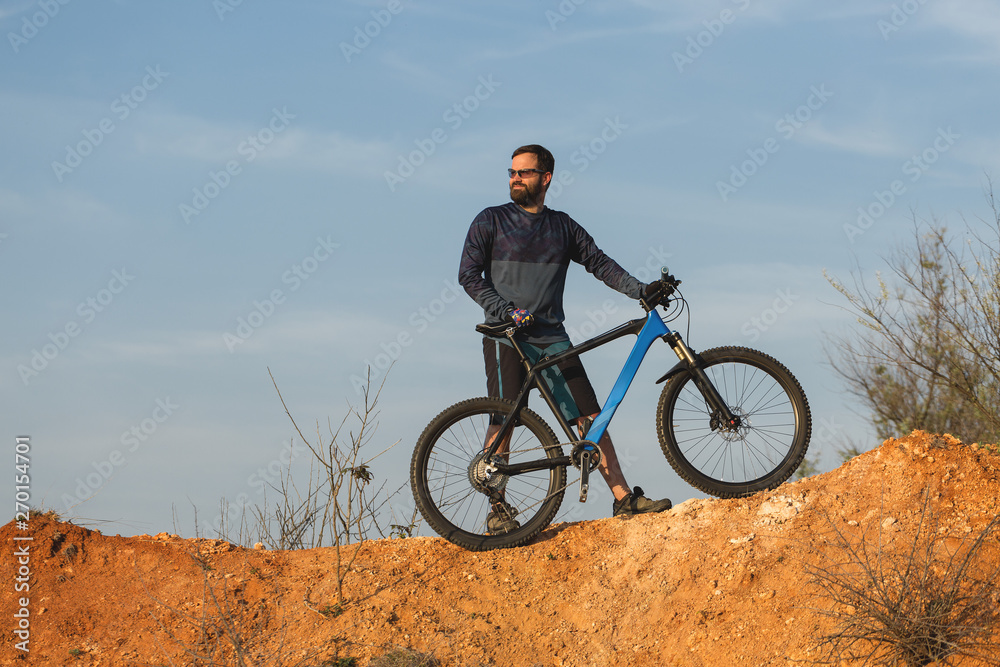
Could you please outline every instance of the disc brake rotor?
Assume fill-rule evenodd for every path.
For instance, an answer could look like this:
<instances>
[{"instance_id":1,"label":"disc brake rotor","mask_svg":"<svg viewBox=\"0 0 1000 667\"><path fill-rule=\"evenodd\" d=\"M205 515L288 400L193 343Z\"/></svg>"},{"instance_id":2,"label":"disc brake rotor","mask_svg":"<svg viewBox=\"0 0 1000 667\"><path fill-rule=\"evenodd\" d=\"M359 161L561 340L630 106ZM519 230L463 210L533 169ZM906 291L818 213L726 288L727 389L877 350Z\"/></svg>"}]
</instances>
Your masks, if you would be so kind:
<instances>
[{"instance_id":1,"label":"disc brake rotor","mask_svg":"<svg viewBox=\"0 0 1000 667\"><path fill-rule=\"evenodd\" d=\"M731 412L736 419L735 425L728 425L723 423L715 417L712 418L712 429L718 431L719 435L725 440L731 442L744 440L751 429L751 425L746 412L739 408L730 408Z\"/></svg>"}]
</instances>

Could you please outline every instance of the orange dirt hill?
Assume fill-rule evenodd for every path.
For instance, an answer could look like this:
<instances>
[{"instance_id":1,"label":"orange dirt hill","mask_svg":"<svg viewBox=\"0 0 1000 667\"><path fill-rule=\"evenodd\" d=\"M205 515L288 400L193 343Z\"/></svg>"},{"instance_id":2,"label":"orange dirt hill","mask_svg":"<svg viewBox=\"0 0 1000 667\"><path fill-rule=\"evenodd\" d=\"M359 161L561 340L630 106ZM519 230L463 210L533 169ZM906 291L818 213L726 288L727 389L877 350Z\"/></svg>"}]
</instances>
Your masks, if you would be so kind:
<instances>
[{"instance_id":1,"label":"orange dirt hill","mask_svg":"<svg viewBox=\"0 0 1000 667\"><path fill-rule=\"evenodd\" d=\"M974 537L997 515L999 455L991 449L917 431L905 438L890 440L834 470L740 500L690 500L661 515L553 525L528 546L473 554L438 538L422 537L365 542L344 582L345 606L337 607L336 549L277 551L248 549L213 539L183 539L174 535L110 536L44 516L33 516L26 532L12 522L4 525L0 615L4 620L0 664L99 666L126 665L366 665L394 648L405 647L435 658L440 665L632 665L789 665L817 659L817 637L834 625L816 609L831 608L810 583L807 566L829 554L835 529L852 540L880 537L888 547L912 541L927 497L937 533L953 538ZM30 626L29 653L16 648L20 597L27 595ZM30 591L17 593L18 559L9 554L29 543Z\"/></svg>"}]
</instances>

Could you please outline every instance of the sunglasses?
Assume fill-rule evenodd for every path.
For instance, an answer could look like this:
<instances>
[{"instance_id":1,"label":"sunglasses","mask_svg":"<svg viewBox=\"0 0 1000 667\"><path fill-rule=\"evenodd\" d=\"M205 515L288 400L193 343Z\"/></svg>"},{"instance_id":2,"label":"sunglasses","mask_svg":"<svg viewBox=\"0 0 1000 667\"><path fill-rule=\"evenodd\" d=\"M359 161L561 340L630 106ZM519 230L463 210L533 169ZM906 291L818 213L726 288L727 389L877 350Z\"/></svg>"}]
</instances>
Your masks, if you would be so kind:
<instances>
[{"instance_id":1,"label":"sunglasses","mask_svg":"<svg viewBox=\"0 0 1000 667\"><path fill-rule=\"evenodd\" d=\"M541 175L547 173L546 171L538 169L521 169L517 170L511 169L507 169L509 178L513 179L516 175L522 178L535 174Z\"/></svg>"}]
</instances>

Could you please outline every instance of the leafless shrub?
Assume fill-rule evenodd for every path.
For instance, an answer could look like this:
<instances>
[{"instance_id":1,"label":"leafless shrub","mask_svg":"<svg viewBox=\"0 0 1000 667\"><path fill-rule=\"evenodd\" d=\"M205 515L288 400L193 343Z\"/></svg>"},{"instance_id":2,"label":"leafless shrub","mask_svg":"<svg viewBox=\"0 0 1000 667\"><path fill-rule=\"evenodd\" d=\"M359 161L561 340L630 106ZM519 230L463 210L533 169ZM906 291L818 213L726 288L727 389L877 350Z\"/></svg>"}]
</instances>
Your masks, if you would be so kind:
<instances>
[{"instance_id":1,"label":"leafless shrub","mask_svg":"<svg viewBox=\"0 0 1000 667\"><path fill-rule=\"evenodd\" d=\"M874 540L866 530L858 540L852 540L831 518L831 547L815 562L806 566L819 598L827 603L817 610L834 622L833 631L819 638L817 647L822 657L816 663L840 665L842 661L859 661L860 665L924 666L936 663L944 665L960 657L971 657L990 665L1000 665L1000 647L994 636L1000 620L1000 592L997 588L1000 516L972 537L961 538L957 547L948 547L955 541L929 509L929 501L926 497L916 533L902 544L889 543L880 523Z\"/></svg>"},{"instance_id":2,"label":"leafless shrub","mask_svg":"<svg viewBox=\"0 0 1000 667\"><path fill-rule=\"evenodd\" d=\"M967 223L958 234L950 232L940 220L923 221L914 216L913 239L886 257L889 279L878 273L874 285L867 283L857 271L853 276L853 286L827 275L829 282L847 301L846 309L856 316L861 328L847 335L831 337L826 350L833 370L841 376L850 392L869 410L879 438L897 437L916 429L939 433L951 433L967 442L996 442L1000 435L1000 207L995 200L990 181L985 193L991 217Z\"/></svg>"},{"instance_id":3,"label":"leafless shrub","mask_svg":"<svg viewBox=\"0 0 1000 667\"><path fill-rule=\"evenodd\" d=\"M305 436L288 409L272 375L272 381L282 404L300 438L313 455L309 475L302 489L295 483L289 471L283 476L277 488L278 504L272 511L267 504L254 507L255 518L268 545L280 549L315 548L332 545L335 549L337 593L336 607L341 608L345 603L343 584L365 541L375 536L386 537L378 518L389 503L390 494L386 493L384 484L373 490L370 486L375 478L370 463L399 443L394 443L367 459L363 454L369 447L378 426L378 400L385 382L372 394L370 383L365 385L361 407L349 406L347 413L336 428L327 420L328 435L325 439L317 422L315 439L311 440Z\"/></svg>"},{"instance_id":4,"label":"leafless shrub","mask_svg":"<svg viewBox=\"0 0 1000 667\"><path fill-rule=\"evenodd\" d=\"M202 570L202 596L199 604L182 609L160 600L146 587L146 596L157 605L156 611L149 612L174 649L179 649L183 657L182 665L260 667L275 665L304 665L315 657L315 651L297 659L292 657L293 651L285 645L286 622L272 617L274 610L263 603L252 605L242 598L239 591L229 586L224 577L213 583L210 565L196 555L191 554ZM168 665L178 664L168 657Z\"/></svg>"},{"instance_id":5,"label":"leafless shrub","mask_svg":"<svg viewBox=\"0 0 1000 667\"><path fill-rule=\"evenodd\" d=\"M431 654L427 654L405 647L397 647L390 650L384 654L374 658L369 662L369 667L440 667L441 663Z\"/></svg>"},{"instance_id":6,"label":"leafless shrub","mask_svg":"<svg viewBox=\"0 0 1000 667\"><path fill-rule=\"evenodd\" d=\"M376 486L372 462L399 443L394 443L373 455L367 455L378 427L378 402L384 382L374 392L366 383L361 406L348 405L347 413L336 426L327 419L325 436L317 420L315 437L307 438L292 416L272 374L271 378L283 407L300 439L311 454L307 475L303 478L293 472L293 466L284 467L276 482L266 485L261 503L242 504L234 511L225 499L221 500L213 537L248 547L256 544L276 550L308 549L333 546L335 555L336 597L334 601L312 602L304 600L305 606L326 616L339 615L348 601L344 593L344 583L366 541L376 537L410 537L417 526L416 509L408 516L399 516L390 503L403 487L390 493L383 484ZM201 537L197 507L194 507L195 537ZM175 509L174 524L178 523Z\"/></svg>"}]
</instances>

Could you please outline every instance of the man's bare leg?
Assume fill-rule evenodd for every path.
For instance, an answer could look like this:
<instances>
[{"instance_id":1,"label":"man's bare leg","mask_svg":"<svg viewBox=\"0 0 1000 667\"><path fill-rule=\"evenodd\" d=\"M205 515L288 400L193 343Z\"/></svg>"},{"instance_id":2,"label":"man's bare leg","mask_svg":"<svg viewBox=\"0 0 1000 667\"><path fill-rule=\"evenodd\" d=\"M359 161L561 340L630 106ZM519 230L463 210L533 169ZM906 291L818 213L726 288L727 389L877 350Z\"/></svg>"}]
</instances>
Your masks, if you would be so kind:
<instances>
[{"instance_id":1,"label":"man's bare leg","mask_svg":"<svg viewBox=\"0 0 1000 667\"><path fill-rule=\"evenodd\" d=\"M491 425L488 426L484 446L484 451L490 447L501 427L501 425ZM505 455L509 453L511 434L509 434L500 444L496 453L498 455Z\"/></svg>"},{"instance_id":2,"label":"man's bare leg","mask_svg":"<svg viewBox=\"0 0 1000 667\"><path fill-rule=\"evenodd\" d=\"M631 492L620 465L615 448L606 430L598 445L601 451L602 457L598 468L613 494L616 501L620 500ZM584 423L597 417L597 413L588 417L582 417L574 422L581 430ZM581 433L582 438L586 433Z\"/></svg>"},{"instance_id":3,"label":"man's bare leg","mask_svg":"<svg viewBox=\"0 0 1000 667\"><path fill-rule=\"evenodd\" d=\"M504 489L499 490L500 500L494 503L495 497L491 495L490 511L487 515L487 528L489 532L495 534L506 533L521 527L516 520L517 510L508 505L504 498ZM502 425L488 425L484 446L484 451L488 449L494 441ZM511 433L499 444L496 454L509 461Z\"/></svg>"}]
</instances>

